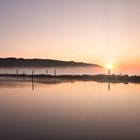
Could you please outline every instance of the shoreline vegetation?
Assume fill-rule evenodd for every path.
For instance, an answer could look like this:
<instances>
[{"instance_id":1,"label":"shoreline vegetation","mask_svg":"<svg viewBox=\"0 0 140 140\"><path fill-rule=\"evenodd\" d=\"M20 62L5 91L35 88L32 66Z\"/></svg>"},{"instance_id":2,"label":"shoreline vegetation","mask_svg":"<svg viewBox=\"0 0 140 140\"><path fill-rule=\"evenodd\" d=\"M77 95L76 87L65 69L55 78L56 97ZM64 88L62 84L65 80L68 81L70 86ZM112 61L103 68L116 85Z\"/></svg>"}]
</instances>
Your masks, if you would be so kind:
<instances>
[{"instance_id":1,"label":"shoreline vegetation","mask_svg":"<svg viewBox=\"0 0 140 140\"><path fill-rule=\"evenodd\" d=\"M126 75L106 75L102 74L92 75L53 75L37 74L33 74L34 73L30 74L0 74L0 79L5 80L20 80L25 81L40 82L47 83L49 81L56 83L62 81L60 82L71 81L94 81L104 83L124 83L126 84L131 83L140 84L140 76L135 76L137 75L132 76Z\"/></svg>"}]
</instances>

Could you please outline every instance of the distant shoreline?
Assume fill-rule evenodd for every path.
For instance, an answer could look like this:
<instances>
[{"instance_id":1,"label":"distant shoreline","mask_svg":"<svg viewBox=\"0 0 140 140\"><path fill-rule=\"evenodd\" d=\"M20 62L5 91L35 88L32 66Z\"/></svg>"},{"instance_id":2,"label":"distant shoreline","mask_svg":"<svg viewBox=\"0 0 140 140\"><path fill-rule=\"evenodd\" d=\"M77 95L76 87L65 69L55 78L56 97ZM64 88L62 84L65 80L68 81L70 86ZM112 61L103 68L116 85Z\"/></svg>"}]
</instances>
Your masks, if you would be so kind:
<instances>
[{"instance_id":1,"label":"distant shoreline","mask_svg":"<svg viewBox=\"0 0 140 140\"><path fill-rule=\"evenodd\" d=\"M25 67L30 68L30 67L35 68L52 67L90 67L88 66L97 67L103 67L101 66L96 64L88 63L81 62L69 61L56 60L50 59L37 59L39 58L31 59L17 58L13 58L11 57L9 58L0 58L0 68L9 68L14 67L21 68Z\"/></svg>"},{"instance_id":2,"label":"distant shoreline","mask_svg":"<svg viewBox=\"0 0 140 140\"><path fill-rule=\"evenodd\" d=\"M67 81L67 80L78 81L93 81L105 83L126 83L124 84L132 83L136 83L140 84L140 76L136 76L120 75L109 75L111 76L107 75L100 74L94 75L51 75L37 74L33 75L21 74L0 74L0 78L8 79L8 77L11 81L11 79L15 80L18 79L22 79L24 82L24 79L29 79L30 81L34 80L34 82L39 81L44 81L44 82L48 80L54 81L58 80L62 80Z\"/></svg>"}]
</instances>

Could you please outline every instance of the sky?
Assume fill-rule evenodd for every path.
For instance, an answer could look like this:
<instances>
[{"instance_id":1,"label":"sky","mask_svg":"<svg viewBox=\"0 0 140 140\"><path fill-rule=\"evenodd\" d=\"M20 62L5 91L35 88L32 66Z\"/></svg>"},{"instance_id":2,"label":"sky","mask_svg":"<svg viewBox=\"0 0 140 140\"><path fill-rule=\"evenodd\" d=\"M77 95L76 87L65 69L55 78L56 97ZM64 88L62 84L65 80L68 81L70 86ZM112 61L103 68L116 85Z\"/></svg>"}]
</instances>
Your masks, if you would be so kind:
<instances>
[{"instance_id":1,"label":"sky","mask_svg":"<svg viewBox=\"0 0 140 140\"><path fill-rule=\"evenodd\" d=\"M0 0L0 57L35 58L43 58L65 60L81 61L85 62L101 64L101 65L110 64L121 66L130 67L135 67L140 68L140 8L140 0Z\"/></svg>"}]
</instances>

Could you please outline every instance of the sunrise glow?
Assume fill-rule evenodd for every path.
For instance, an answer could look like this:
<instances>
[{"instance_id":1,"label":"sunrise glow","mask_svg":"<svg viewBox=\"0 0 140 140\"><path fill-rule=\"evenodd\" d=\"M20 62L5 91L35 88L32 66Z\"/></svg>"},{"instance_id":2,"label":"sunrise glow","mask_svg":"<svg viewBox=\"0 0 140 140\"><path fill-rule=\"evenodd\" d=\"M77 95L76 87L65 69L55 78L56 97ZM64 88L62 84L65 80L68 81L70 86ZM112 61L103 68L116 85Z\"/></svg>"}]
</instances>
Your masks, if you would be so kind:
<instances>
[{"instance_id":1,"label":"sunrise glow","mask_svg":"<svg viewBox=\"0 0 140 140\"><path fill-rule=\"evenodd\" d=\"M54 139L59 140L123 140L140 140L140 0L0 0L0 140L50 140Z\"/></svg>"},{"instance_id":2,"label":"sunrise glow","mask_svg":"<svg viewBox=\"0 0 140 140\"><path fill-rule=\"evenodd\" d=\"M68 0L70 1L56 0L53 1L49 0L43 0L39 1L29 0L19 2L15 0L9 0L0 2L1 29L0 36L0 57L32 58L50 59L70 61L75 61L99 64L103 66L107 63L115 63L118 67L116 68L122 69L118 72L124 72L131 73L132 71L140 74L139 70L140 68L140 27L139 29L140 21L140 7L140 1L134 1L114 0L116 1L108 0L109 1L102 0L82 1Z\"/></svg>"},{"instance_id":3,"label":"sunrise glow","mask_svg":"<svg viewBox=\"0 0 140 140\"><path fill-rule=\"evenodd\" d=\"M105 66L106 69L110 69L110 70L114 67L110 64L109 64Z\"/></svg>"}]
</instances>

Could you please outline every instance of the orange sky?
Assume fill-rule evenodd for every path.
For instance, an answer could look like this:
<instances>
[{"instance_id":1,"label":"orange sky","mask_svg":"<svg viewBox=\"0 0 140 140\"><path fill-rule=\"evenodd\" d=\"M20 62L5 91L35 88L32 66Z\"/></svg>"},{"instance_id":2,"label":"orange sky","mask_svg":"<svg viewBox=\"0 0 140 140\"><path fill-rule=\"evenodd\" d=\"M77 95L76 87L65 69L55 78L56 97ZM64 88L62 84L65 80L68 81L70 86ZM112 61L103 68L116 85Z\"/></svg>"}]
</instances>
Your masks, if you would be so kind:
<instances>
[{"instance_id":1,"label":"orange sky","mask_svg":"<svg viewBox=\"0 0 140 140\"><path fill-rule=\"evenodd\" d=\"M100 0L85 0L87 1L73 0L69 1L65 0L30 0L26 1L12 0L6 0L4 1L0 1L0 18L2 19L0 22L1 29L0 36L0 57L8 57L41 58L45 58L65 60L83 61L86 62L97 63L103 65L111 63L116 66L127 67L132 67L140 68L140 27L139 29L140 21L140 2L137 0L106 0L108 1Z\"/></svg>"}]
</instances>

